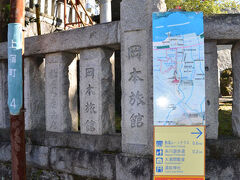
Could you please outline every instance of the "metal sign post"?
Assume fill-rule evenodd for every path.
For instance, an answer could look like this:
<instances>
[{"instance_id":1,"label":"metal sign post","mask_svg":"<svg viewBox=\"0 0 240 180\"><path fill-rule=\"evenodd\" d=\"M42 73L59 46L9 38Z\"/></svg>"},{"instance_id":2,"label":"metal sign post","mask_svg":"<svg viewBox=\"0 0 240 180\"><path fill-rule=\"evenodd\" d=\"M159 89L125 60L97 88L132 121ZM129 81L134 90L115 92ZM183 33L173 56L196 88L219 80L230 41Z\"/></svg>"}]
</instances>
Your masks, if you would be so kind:
<instances>
[{"instance_id":1,"label":"metal sign post","mask_svg":"<svg viewBox=\"0 0 240 180\"><path fill-rule=\"evenodd\" d=\"M8 26L8 106L10 111L11 139L12 168L12 180L26 180L26 166L25 143L25 131L24 114L23 91L24 87L23 68L24 40L23 31L25 11L24 0L11 0L11 7L10 22Z\"/></svg>"},{"instance_id":2,"label":"metal sign post","mask_svg":"<svg viewBox=\"0 0 240 180\"><path fill-rule=\"evenodd\" d=\"M205 180L205 71L204 48L203 14L195 12L167 12L165 13L153 13L153 87L154 111L154 180Z\"/></svg>"}]
</instances>

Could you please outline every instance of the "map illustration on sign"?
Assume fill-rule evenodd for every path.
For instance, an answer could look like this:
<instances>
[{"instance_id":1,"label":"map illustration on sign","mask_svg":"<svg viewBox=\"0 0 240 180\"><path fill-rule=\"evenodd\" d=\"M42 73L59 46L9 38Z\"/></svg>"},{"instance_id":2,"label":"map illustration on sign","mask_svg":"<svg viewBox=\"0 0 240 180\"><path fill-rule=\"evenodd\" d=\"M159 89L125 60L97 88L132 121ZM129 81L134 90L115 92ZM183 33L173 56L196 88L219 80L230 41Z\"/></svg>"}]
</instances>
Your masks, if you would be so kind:
<instances>
[{"instance_id":1,"label":"map illustration on sign","mask_svg":"<svg viewBox=\"0 0 240 180\"><path fill-rule=\"evenodd\" d=\"M205 125L205 78L204 43L203 14L194 12L168 12L164 13L153 13L153 64L154 98L154 125Z\"/></svg>"}]
</instances>

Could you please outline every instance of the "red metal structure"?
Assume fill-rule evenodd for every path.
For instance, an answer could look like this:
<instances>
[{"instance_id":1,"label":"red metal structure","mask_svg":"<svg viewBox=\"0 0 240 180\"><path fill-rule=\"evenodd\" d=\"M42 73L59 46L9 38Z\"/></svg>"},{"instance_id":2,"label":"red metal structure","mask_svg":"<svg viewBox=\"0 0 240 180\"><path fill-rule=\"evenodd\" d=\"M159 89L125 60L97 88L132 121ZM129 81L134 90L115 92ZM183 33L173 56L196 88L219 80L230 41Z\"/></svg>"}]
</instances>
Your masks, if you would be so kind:
<instances>
[{"instance_id":1,"label":"red metal structure","mask_svg":"<svg viewBox=\"0 0 240 180\"><path fill-rule=\"evenodd\" d=\"M85 26L89 26L93 25L93 22L91 18L88 14L88 13L83 5L80 0L64 0L64 29L68 28L66 27L72 28L81 27L81 24L84 28ZM70 4L74 9L76 13L77 17L77 22L71 22L67 23L67 17L66 12L67 4ZM89 20L90 24L87 23L83 21L83 20L79 12L79 8L82 8L87 16Z\"/></svg>"},{"instance_id":2,"label":"red metal structure","mask_svg":"<svg viewBox=\"0 0 240 180\"><path fill-rule=\"evenodd\" d=\"M19 115L10 115L11 146L12 164L12 179L15 180L26 180L26 165L25 144L25 133L24 112L24 103L23 105ZM10 18L10 23L17 23L22 24L23 28L25 24L25 1L23 0L11 0L10 3L11 3ZM22 56L24 61L24 36L23 37L23 45ZM24 70L23 69L22 72L23 76L24 74ZM24 62L23 60L22 66L22 70ZM24 82L22 82L23 84L24 86Z\"/></svg>"}]
</instances>

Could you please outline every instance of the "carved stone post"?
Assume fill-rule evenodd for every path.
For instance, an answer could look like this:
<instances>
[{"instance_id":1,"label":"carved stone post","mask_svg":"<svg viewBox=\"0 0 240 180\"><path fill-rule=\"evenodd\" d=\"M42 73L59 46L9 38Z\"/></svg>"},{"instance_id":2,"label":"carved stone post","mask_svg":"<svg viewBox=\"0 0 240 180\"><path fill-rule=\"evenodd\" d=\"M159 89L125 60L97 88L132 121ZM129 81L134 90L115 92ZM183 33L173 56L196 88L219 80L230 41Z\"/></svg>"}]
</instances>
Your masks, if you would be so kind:
<instances>
[{"instance_id":1,"label":"carved stone post","mask_svg":"<svg viewBox=\"0 0 240 180\"><path fill-rule=\"evenodd\" d=\"M25 6L26 8L30 8L30 0L25 0Z\"/></svg>"},{"instance_id":2,"label":"carved stone post","mask_svg":"<svg viewBox=\"0 0 240 180\"><path fill-rule=\"evenodd\" d=\"M45 0L40 0L37 2L40 2L40 13L43 13L44 15L45 11Z\"/></svg>"},{"instance_id":3,"label":"carved stone post","mask_svg":"<svg viewBox=\"0 0 240 180\"><path fill-rule=\"evenodd\" d=\"M233 98L232 121L232 125L233 131L236 136L240 137L240 76L239 78L240 70L240 42L238 42L233 46L232 51L232 61L233 79Z\"/></svg>"},{"instance_id":4,"label":"carved stone post","mask_svg":"<svg viewBox=\"0 0 240 180\"><path fill-rule=\"evenodd\" d=\"M78 101L77 92L77 64L76 55L68 53L58 52L60 53L47 54L45 58L46 58L46 78L45 89L46 93L45 97L46 105L46 127L47 131L60 132L64 132L72 130L77 130L78 126L77 127L78 122L77 99Z\"/></svg>"},{"instance_id":5,"label":"carved stone post","mask_svg":"<svg viewBox=\"0 0 240 180\"><path fill-rule=\"evenodd\" d=\"M63 2L59 2L58 0L58 6L57 4L58 8L58 15L61 20L64 21L64 3Z\"/></svg>"},{"instance_id":6,"label":"carved stone post","mask_svg":"<svg viewBox=\"0 0 240 180\"><path fill-rule=\"evenodd\" d=\"M152 25L152 11L160 11L159 6L160 8L161 1L154 0L123 0L121 4L121 41L122 83L122 151L127 153L144 154L152 154L153 138L153 92L152 88L153 84L152 69L152 33L151 29Z\"/></svg>"},{"instance_id":7,"label":"carved stone post","mask_svg":"<svg viewBox=\"0 0 240 180\"><path fill-rule=\"evenodd\" d=\"M206 118L206 127L207 125L206 131L206 135L207 139L217 139L218 137L218 116L219 98L218 77L217 55L217 42L215 41L205 41L205 63L206 83L205 82L206 90Z\"/></svg>"},{"instance_id":8,"label":"carved stone post","mask_svg":"<svg viewBox=\"0 0 240 180\"><path fill-rule=\"evenodd\" d=\"M46 129L45 116L45 96L44 75L44 70L45 72L44 62L42 58L30 57L25 57L24 62L24 72L25 76L24 77L24 89L25 87L24 95L25 107L26 111L25 116L25 129L27 130L31 130L35 129L40 130L44 130Z\"/></svg>"},{"instance_id":9,"label":"carved stone post","mask_svg":"<svg viewBox=\"0 0 240 180\"><path fill-rule=\"evenodd\" d=\"M112 20L112 14L111 1L113 0L100 0L100 23L102 23L111 22Z\"/></svg>"},{"instance_id":10,"label":"carved stone post","mask_svg":"<svg viewBox=\"0 0 240 180\"><path fill-rule=\"evenodd\" d=\"M82 134L93 134L100 135L113 132L114 130L114 124L113 120L114 112L112 107L113 99L112 76L110 58L113 52L112 50L100 48L93 49L89 49L80 51L80 117L80 125Z\"/></svg>"},{"instance_id":11,"label":"carved stone post","mask_svg":"<svg viewBox=\"0 0 240 180\"><path fill-rule=\"evenodd\" d=\"M47 14L50 16L53 14L55 13L52 13L52 7L53 3L52 0L47 0Z\"/></svg>"},{"instance_id":12,"label":"carved stone post","mask_svg":"<svg viewBox=\"0 0 240 180\"><path fill-rule=\"evenodd\" d=\"M0 63L0 128L9 128L10 124L9 113L8 104L7 106L8 93L7 76L8 69L7 60L1 60Z\"/></svg>"}]
</instances>

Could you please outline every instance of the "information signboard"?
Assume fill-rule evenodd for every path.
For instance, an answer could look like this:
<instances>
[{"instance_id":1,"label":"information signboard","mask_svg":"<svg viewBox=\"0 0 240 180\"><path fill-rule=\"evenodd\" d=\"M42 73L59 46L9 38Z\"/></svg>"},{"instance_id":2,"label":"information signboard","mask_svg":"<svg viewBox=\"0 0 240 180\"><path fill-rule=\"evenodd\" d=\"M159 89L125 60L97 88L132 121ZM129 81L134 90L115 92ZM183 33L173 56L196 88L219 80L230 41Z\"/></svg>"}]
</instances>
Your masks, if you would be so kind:
<instances>
[{"instance_id":1,"label":"information signboard","mask_svg":"<svg viewBox=\"0 0 240 180\"><path fill-rule=\"evenodd\" d=\"M8 26L8 105L10 112L11 115L18 115L22 106L23 87L22 68L22 50L23 42L22 25L18 23L10 23Z\"/></svg>"},{"instance_id":2,"label":"information signboard","mask_svg":"<svg viewBox=\"0 0 240 180\"><path fill-rule=\"evenodd\" d=\"M173 12L159 13L153 13L153 76L154 132L154 180L205 180L205 87L205 75L204 44L203 13L189 12Z\"/></svg>"},{"instance_id":3,"label":"information signboard","mask_svg":"<svg viewBox=\"0 0 240 180\"><path fill-rule=\"evenodd\" d=\"M187 12L167 12L165 13L153 13L153 84L154 94L153 92L154 100L154 125L205 125L205 73L204 52L203 13Z\"/></svg>"},{"instance_id":4,"label":"information signboard","mask_svg":"<svg viewBox=\"0 0 240 180\"><path fill-rule=\"evenodd\" d=\"M158 126L154 128L154 175L159 176L159 175L166 176L172 175L175 176L200 176L204 177L205 173L205 126Z\"/></svg>"}]
</instances>

